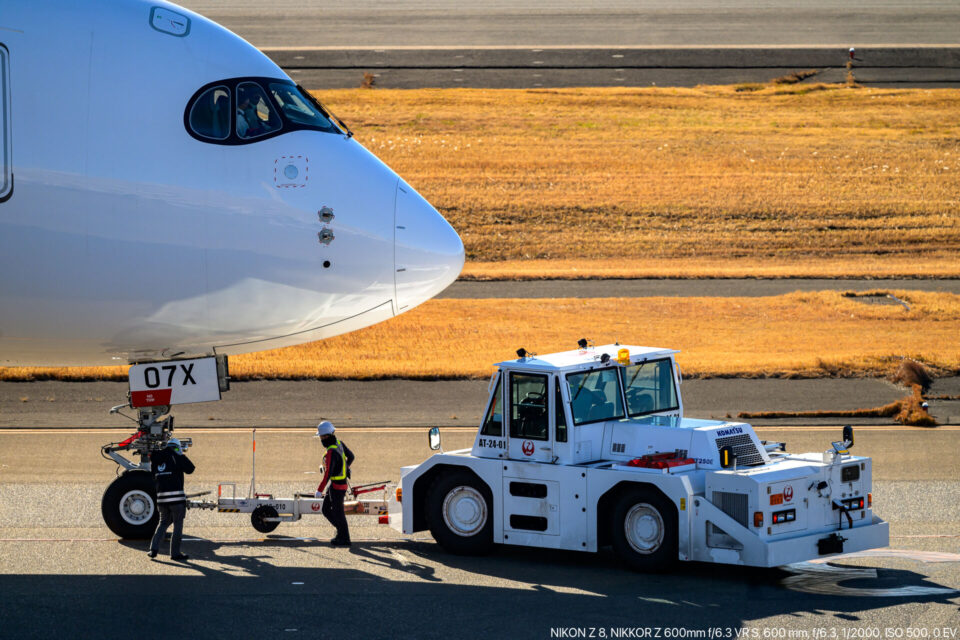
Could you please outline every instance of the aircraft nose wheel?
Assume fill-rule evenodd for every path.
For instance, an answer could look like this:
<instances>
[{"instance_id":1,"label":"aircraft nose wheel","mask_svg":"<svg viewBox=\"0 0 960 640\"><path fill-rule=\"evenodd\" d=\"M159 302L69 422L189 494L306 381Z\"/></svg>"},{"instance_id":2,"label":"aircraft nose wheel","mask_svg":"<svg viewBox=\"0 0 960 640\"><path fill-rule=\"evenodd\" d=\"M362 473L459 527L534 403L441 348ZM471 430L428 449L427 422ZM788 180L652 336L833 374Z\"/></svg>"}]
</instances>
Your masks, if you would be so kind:
<instances>
[{"instance_id":1,"label":"aircraft nose wheel","mask_svg":"<svg viewBox=\"0 0 960 640\"><path fill-rule=\"evenodd\" d=\"M145 471L131 471L122 475L112 482L104 492L101 504L102 516L109 529L120 538L142 539L151 537L157 526L159 516L156 506L154 485L151 474Z\"/></svg>"}]
</instances>

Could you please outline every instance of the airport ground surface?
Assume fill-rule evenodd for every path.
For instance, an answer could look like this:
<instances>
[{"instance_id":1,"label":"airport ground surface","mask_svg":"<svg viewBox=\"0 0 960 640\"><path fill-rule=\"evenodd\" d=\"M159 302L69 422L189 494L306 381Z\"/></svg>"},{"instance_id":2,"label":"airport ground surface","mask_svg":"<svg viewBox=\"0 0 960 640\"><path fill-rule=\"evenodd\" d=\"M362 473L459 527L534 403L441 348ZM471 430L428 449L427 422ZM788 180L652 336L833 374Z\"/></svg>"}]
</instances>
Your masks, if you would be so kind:
<instances>
[{"instance_id":1,"label":"airport ground surface","mask_svg":"<svg viewBox=\"0 0 960 640\"><path fill-rule=\"evenodd\" d=\"M354 545L349 551L324 545L332 533L321 517L307 516L298 524L284 524L268 537L255 533L244 515L189 512L184 550L193 556L188 564L146 558L144 542L120 542L101 524L99 506L102 489L114 478L114 464L97 456L98 447L112 435L98 432L0 432L0 567L0 637L46 637L214 637L551 638L555 629L627 630L661 628L660 637L709 638L709 628L732 634L745 627L749 637L831 638L890 637L888 633L934 638L957 633L960 590L960 432L954 426L932 430L862 428L858 430L857 453L874 456L874 503L877 514L891 522L890 550L785 570L760 570L687 564L665 575L637 575L622 568L608 549L592 555L505 547L481 559L446 555L425 532L405 537L365 516L351 517ZM258 433L257 488L281 495L315 487L320 448L307 429ZM400 465L419 462L429 454L423 430L342 429L341 435L357 453L356 481L397 480ZM189 491L215 489L217 481L237 481L243 492L249 484L250 430L183 429L196 443L190 454L198 469L188 482ZM761 429L762 438L788 441L791 451L824 449L832 429ZM470 430L446 430L445 448L465 447L473 438Z\"/></svg>"},{"instance_id":2,"label":"airport ground surface","mask_svg":"<svg viewBox=\"0 0 960 640\"><path fill-rule=\"evenodd\" d=\"M829 291L917 290L960 294L960 279L843 279L797 278L763 279L755 278L679 279L663 278L659 279L549 280L506 281L456 281L440 294L436 298L588 298L669 296L684 297L748 297L782 295L796 291Z\"/></svg>"},{"instance_id":3,"label":"airport ground surface","mask_svg":"<svg viewBox=\"0 0 960 640\"><path fill-rule=\"evenodd\" d=\"M495 0L473 4L444 0L371 0L321 3L281 0L267 4L253 0L183 0L179 3L217 21L259 47L385 47L482 46L503 47L532 45L581 47L600 44L611 46L802 45L926 44L955 44L960 30L960 10L952 0L925 0L908 4L894 0L867 0L855 3L840 3L824 0L794 3L777 0L695 0L680 4L666 0L607 0L585 4L577 0Z\"/></svg>"},{"instance_id":4,"label":"airport ground surface","mask_svg":"<svg viewBox=\"0 0 960 640\"><path fill-rule=\"evenodd\" d=\"M612 1L588 5L572 0L489 2L479 6L445 1L334 3L279 2L267 5L249 0L188 0L185 4L233 30L263 50L309 90L357 87L366 71L375 75L377 86L387 88L456 87L518 88L592 86L686 86L768 81L797 70L816 69L821 73L811 81L844 82L848 47L857 47L856 80L864 85L939 87L960 85L960 64L955 46L960 28L960 11L955 3L941 0L909 4L878 0L848 5L821 0L800 5L767 0L763 2L701 0L681 6L660 0L646 2Z\"/></svg>"},{"instance_id":5,"label":"airport ground surface","mask_svg":"<svg viewBox=\"0 0 960 640\"><path fill-rule=\"evenodd\" d=\"M287 427L308 427L328 418L338 425L354 427L474 427L479 424L488 396L488 381L468 380L415 381L407 380L355 381L255 381L234 383L220 402L178 406L172 412L180 428ZM685 415L697 418L736 419L739 412L851 410L883 406L905 396L907 391L881 379L755 379L687 379L682 386ZM0 382L0 430L102 428L133 431L136 425L120 416L107 414L110 407L126 402L127 383L41 381L37 382ZM808 425L835 426L845 424L892 425L889 418L827 418L751 419L746 422L763 425ZM930 413L943 425L960 425L960 400L931 400ZM936 380L930 394L960 397L960 376Z\"/></svg>"}]
</instances>

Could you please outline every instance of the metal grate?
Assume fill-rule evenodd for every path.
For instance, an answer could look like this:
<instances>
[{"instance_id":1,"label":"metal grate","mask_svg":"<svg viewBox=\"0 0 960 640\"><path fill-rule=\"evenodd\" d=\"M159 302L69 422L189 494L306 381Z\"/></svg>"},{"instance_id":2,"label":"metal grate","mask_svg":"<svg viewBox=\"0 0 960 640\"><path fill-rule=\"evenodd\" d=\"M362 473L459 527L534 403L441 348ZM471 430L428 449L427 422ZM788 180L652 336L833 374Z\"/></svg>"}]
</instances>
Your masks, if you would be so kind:
<instances>
[{"instance_id":1,"label":"metal grate","mask_svg":"<svg viewBox=\"0 0 960 640\"><path fill-rule=\"evenodd\" d=\"M712 494L712 501L719 509L745 527L748 526L748 495L738 493L714 491Z\"/></svg>"},{"instance_id":2,"label":"metal grate","mask_svg":"<svg viewBox=\"0 0 960 640\"><path fill-rule=\"evenodd\" d=\"M716 444L718 452L725 446L730 446L733 454L738 458L736 462L738 466L753 466L763 464L763 459L760 453L757 449L750 435L745 434L716 438Z\"/></svg>"}]
</instances>

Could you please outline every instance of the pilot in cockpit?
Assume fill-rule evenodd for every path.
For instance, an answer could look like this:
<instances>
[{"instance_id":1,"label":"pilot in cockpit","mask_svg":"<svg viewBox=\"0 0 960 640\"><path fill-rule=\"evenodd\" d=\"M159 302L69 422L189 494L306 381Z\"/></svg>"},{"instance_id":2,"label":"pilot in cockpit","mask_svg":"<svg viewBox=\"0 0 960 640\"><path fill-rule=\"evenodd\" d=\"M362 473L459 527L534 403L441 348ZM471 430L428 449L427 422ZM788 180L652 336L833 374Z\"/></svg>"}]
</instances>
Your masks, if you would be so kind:
<instances>
[{"instance_id":1,"label":"pilot in cockpit","mask_svg":"<svg viewBox=\"0 0 960 640\"><path fill-rule=\"evenodd\" d=\"M237 134L242 137L252 137L260 134L261 122L258 116L255 105L256 99L255 95L252 100L249 92L245 92L241 88L238 92Z\"/></svg>"}]
</instances>

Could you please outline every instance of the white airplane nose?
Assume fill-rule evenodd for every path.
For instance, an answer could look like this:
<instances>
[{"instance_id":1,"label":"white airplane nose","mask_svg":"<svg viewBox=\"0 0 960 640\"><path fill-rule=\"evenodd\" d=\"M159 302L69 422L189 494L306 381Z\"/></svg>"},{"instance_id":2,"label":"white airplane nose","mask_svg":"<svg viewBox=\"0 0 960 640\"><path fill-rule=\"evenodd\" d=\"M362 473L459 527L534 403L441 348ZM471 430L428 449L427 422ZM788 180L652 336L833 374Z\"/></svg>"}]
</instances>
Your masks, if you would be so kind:
<instances>
[{"instance_id":1,"label":"white airplane nose","mask_svg":"<svg viewBox=\"0 0 960 640\"><path fill-rule=\"evenodd\" d=\"M438 294L457 278L464 264L464 246L458 234L433 206L403 181L398 182L395 213L395 278L397 309L398 313L408 310Z\"/></svg>"}]
</instances>

